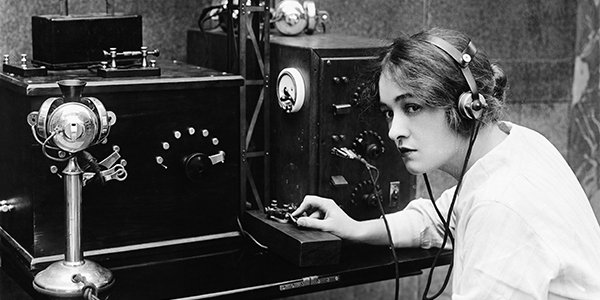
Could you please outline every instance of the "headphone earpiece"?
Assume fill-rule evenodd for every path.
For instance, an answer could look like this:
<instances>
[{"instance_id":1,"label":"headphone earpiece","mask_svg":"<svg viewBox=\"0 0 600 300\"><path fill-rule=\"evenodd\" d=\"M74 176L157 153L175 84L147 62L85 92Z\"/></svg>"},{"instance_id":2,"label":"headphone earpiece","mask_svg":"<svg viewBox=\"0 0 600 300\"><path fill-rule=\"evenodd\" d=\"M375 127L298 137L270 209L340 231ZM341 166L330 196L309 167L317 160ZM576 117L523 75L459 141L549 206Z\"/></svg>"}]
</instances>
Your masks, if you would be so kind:
<instances>
[{"instance_id":1,"label":"headphone earpiece","mask_svg":"<svg viewBox=\"0 0 600 300\"><path fill-rule=\"evenodd\" d=\"M458 65L469 87L470 91L462 93L457 101L457 105L459 113L462 117L473 120L479 120L483 114L483 111L487 106L485 99L478 91L476 83L468 65L476 55L477 49L470 40L465 50L461 52L442 38L434 37L429 37L427 41L428 42L448 54Z\"/></svg>"},{"instance_id":2,"label":"headphone earpiece","mask_svg":"<svg viewBox=\"0 0 600 300\"><path fill-rule=\"evenodd\" d=\"M459 98L458 104L458 108L460 115L468 119L476 120L480 119L483 113L483 109L488 106L485 99L481 94L477 94L479 99L473 101L473 94L470 92L464 92Z\"/></svg>"}]
</instances>

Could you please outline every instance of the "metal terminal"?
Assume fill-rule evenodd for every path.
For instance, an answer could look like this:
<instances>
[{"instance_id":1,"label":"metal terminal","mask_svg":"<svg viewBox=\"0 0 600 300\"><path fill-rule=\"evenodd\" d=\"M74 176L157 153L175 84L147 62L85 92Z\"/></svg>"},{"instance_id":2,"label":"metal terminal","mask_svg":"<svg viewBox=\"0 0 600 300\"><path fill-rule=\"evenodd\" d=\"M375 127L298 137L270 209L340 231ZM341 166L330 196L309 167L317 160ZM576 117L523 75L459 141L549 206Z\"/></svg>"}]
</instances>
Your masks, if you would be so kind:
<instances>
[{"instance_id":1,"label":"metal terminal","mask_svg":"<svg viewBox=\"0 0 600 300\"><path fill-rule=\"evenodd\" d=\"M155 159L156 163L163 167L164 169L168 169L169 168L165 165L164 164L164 158L161 156L156 156Z\"/></svg>"},{"instance_id":2,"label":"metal terminal","mask_svg":"<svg viewBox=\"0 0 600 300\"><path fill-rule=\"evenodd\" d=\"M117 68L116 57L117 57L117 53L116 48L109 48L109 54L111 59L110 63L110 67L113 68Z\"/></svg>"},{"instance_id":3,"label":"metal terminal","mask_svg":"<svg viewBox=\"0 0 600 300\"><path fill-rule=\"evenodd\" d=\"M58 167L54 165L50 166L50 172L54 174L57 174L58 172Z\"/></svg>"},{"instance_id":4,"label":"metal terminal","mask_svg":"<svg viewBox=\"0 0 600 300\"><path fill-rule=\"evenodd\" d=\"M27 66L27 54L21 54L21 66L22 68L26 68Z\"/></svg>"},{"instance_id":5,"label":"metal terminal","mask_svg":"<svg viewBox=\"0 0 600 300\"><path fill-rule=\"evenodd\" d=\"M0 203L0 212L6 213L7 212L11 211L14 207L14 205L10 204L11 203L7 200L1 200Z\"/></svg>"},{"instance_id":6,"label":"metal terminal","mask_svg":"<svg viewBox=\"0 0 600 300\"><path fill-rule=\"evenodd\" d=\"M148 65L147 57L148 53L148 47L144 46L142 46L141 49L142 60L141 63L142 68L146 68Z\"/></svg>"}]
</instances>

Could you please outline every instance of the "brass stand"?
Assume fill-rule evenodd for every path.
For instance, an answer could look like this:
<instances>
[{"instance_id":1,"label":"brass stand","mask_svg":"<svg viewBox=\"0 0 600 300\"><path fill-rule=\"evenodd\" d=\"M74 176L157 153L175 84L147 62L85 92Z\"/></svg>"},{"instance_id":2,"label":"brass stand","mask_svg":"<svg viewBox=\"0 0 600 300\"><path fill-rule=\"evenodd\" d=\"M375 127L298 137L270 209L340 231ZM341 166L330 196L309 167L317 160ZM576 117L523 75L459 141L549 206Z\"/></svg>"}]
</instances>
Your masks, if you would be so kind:
<instances>
[{"instance_id":1,"label":"brass stand","mask_svg":"<svg viewBox=\"0 0 600 300\"><path fill-rule=\"evenodd\" d=\"M63 171L64 187L66 202L66 248L65 259L54 263L36 275L33 282L33 286L38 292L55 297L80 297L84 295L85 289L92 289L95 293L104 291L112 286L114 279L111 271L103 267L92 261L83 259L83 252L81 248L81 211L83 180L83 172L79 166L75 157L68 160L67 165Z\"/></svg>"}]
</instances>

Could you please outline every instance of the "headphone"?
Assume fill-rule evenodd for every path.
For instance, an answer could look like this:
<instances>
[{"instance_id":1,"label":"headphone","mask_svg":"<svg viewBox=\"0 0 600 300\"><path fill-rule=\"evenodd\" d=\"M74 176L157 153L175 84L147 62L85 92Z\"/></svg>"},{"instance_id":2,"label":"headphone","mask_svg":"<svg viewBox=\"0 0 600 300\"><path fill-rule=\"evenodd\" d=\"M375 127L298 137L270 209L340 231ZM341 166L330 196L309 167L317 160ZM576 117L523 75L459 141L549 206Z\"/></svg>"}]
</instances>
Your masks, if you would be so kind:
<instances>
[{"instance_id":1,"label":"headphone","mask_svg":"<svg viewBox=\"0 0 600 300\"><path fill-rule=\"evenodd\" d=\"M468 65L476 55L477 50L473 43L470 40L466 48L466 49L461 52L448 42L441 38L431 36L426 41L440 49L450 56L459 66L463 75L469 86L470 91L462 93L459 97L457 107L458 105L459 114L463 117L472 120L477 120L481 118L483 111L487 106L486 100L478 91L476 83L471 71Z\"/></svg>"}]
</instances>

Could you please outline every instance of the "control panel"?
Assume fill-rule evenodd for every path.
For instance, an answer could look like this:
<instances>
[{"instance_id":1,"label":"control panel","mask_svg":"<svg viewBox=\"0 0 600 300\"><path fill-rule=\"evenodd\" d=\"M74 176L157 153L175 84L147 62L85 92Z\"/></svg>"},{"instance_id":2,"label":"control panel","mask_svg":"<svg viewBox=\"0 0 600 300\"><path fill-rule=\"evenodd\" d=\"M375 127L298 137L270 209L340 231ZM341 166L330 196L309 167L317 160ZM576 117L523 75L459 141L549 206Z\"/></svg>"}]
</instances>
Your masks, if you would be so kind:
<instances>
[{"instance_id":1,"label":"control panel","mask_svg":"<svg viewBox=\"0 0 600 300\"><path fill-rule=\"evenodd\" d=\"M279 103L271 106L271 197L281 203L299 204L305 195L313 194L334 199L348 214L357 219L375 218L380 215L377 202L381 198L385 211L390 212L403 208L414 195L414 177L407 173L400 157L396 153L394 143L387 138L387 124L379 111L374 99L366 99L362 94L370 83L370 75L365 72L376 61L377 41L363 38L328 35L326 40L322 35L295 37L293 41L287 37L273 37L271 41L273 60L271 74L279 74L272 98ZM338 153L342 149L363 159L378 170L368 169L358 160L352 160Z\"/></svg>"}]
</instances>

